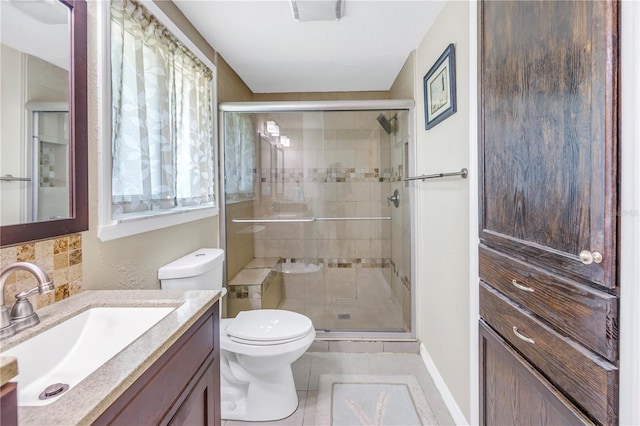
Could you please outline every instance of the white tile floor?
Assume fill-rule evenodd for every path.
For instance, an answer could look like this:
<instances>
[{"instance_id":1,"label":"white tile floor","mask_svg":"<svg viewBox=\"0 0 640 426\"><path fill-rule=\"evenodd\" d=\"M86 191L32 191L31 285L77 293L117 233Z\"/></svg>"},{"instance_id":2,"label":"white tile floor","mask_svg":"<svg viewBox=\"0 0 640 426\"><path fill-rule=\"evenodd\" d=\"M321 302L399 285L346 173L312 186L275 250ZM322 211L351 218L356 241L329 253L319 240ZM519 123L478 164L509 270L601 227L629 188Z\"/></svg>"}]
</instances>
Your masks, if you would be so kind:
<instances>
[{"instance_id":1,"label":"white tile floor","mask_svg":"<svg viewBox=\"0 0 640 426\"><path fill-rule=\"evenodd\" d=\"M299 399L298 409L288 418L272 422L260 422L222 421L222 426L271 425L294 426L328 426L326 425L315 425L315 406L318 392L319 378L320 374L337 374L414 375L418 380L436 418L439 425L454 425L453 421L422 360L418 354L395 353L346 353L324 352L308 352L293 364L294 378Z\"/></svg>"}]
</instances>

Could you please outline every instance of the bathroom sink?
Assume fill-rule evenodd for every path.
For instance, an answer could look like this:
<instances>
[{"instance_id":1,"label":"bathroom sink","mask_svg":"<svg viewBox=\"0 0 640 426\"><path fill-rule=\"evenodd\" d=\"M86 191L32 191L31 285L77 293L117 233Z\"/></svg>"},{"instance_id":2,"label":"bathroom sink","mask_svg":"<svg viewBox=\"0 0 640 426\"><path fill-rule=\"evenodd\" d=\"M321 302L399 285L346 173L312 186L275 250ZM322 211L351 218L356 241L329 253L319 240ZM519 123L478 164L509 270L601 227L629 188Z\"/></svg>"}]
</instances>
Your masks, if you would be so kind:
<instances>
[{"instance_id":1,"label":"bathroom sink","mask_svg":"<svg viewBox=\"0 0 640 426\"><path fill-rule=\"evenodd\" d=\"M29 339L2 353L2 355L17 357L19 373L14 380L18 382L18 406L40 406L50 404L89 375L148 330L174 309L173 307L95 307L87 310ZM46 389L55 395L45 399L38 398ZM68 388L57 386L57 384L68 385ZM65 389L58 393L60 387Z\"/></svg>"}]
</instances>

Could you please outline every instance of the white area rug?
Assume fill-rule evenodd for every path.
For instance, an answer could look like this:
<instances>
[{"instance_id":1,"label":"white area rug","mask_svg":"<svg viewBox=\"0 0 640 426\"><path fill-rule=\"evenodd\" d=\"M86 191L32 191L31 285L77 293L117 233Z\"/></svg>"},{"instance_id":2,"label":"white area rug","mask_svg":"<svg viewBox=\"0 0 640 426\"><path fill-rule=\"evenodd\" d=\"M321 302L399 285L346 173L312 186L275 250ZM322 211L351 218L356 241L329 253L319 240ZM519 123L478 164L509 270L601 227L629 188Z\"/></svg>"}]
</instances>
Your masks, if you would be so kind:
<instances>
[{"instance_id":1,"label":"white area rug","mask_svg":"<svg viewBox=\"0 0 640 426\"><path fill-rule=\"evenodd\" d=\"M436 420L416 378L408 375L398 376L366 375L321 375L319 379L319 388L315 422L316 426L390 426L437 425Z\"/></svg>"}]
</instances>

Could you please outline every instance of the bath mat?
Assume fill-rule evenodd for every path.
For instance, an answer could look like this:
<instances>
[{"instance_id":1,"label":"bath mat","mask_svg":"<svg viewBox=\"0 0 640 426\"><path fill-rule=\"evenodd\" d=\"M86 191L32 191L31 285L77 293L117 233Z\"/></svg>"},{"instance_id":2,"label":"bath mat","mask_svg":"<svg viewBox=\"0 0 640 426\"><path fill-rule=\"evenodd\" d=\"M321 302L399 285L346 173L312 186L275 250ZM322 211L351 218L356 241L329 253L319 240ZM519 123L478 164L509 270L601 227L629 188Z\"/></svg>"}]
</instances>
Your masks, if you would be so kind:
<instances>
[{"instance_id":1,"label":"bath mat","mask_svg":"<svg viewBox=\"0 0 640 426\"><path fill-rule=\"evenodd\" d=\"M321 375L319 379L319 388L315 422L315 426L392 426L435 425L437 422L416 378L410 375L394 376L370 375Z\"/></svg>"}]
</instances>

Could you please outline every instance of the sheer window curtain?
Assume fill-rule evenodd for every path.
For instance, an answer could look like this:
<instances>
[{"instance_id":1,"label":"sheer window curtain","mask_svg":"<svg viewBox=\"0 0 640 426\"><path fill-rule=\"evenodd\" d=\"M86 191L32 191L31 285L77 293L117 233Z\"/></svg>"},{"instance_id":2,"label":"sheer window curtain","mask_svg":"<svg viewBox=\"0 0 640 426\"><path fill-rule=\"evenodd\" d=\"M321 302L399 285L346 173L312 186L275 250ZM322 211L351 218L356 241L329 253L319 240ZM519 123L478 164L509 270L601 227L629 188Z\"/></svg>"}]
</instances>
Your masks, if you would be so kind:
<instances>
[{"instance_id":1,"label":"sheer window curtain","mask_svg":"<svg viewBox=\"0 0 640 426\"><path fill-rule=\"evenodd\" d=\"M112 129L112 209L114 216L151 210L214 204L214 150L212 90L213 79L211 71L192 54L140 5L132 0L113 0L111 4Z\"/></svg>"},{"instance_id":2,"label":"sheer window curtain","mask_svg":"<svg viewBox=\"0 0 640 426\"><path fill-rule=\"evenodd\" d=\"M256 168L256 162L255 155L257 134L254 120L250 114L226 112L225 117L225 172L227 176L225 189L228 194L243 194L245 198L254 196L254 171Z\"/></svg>"}]
</instances>

